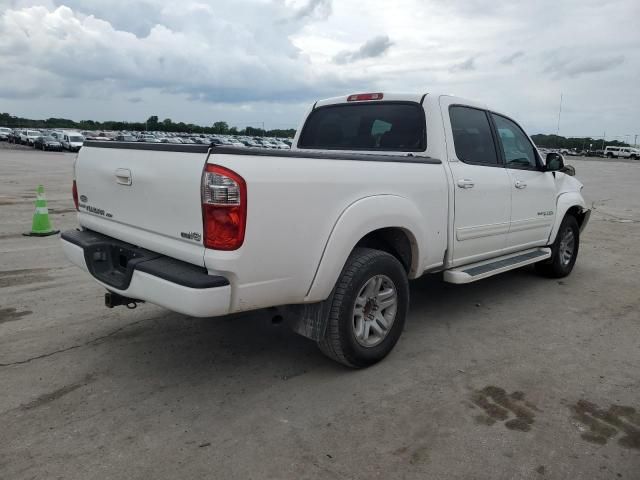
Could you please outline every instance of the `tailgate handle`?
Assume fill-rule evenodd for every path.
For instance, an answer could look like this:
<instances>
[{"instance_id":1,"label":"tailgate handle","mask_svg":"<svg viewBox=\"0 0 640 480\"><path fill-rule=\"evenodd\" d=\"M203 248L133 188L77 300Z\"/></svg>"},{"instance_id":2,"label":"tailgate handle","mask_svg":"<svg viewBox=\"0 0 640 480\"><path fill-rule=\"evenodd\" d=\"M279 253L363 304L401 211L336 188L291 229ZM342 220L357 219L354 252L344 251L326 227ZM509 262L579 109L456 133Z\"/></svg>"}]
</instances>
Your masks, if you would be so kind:
<instances>
[{"instance_id":1,"label":"tailgate handle","mask_svg":"<svg viewBox=\"0 0 640 480\"><path fill-rule=\"evenodd\" d=\"M118 168L115 172L116 180L118 184L130 186L132 183L132 178L131 171L128 169L122 168Z\"/></svg>"}]
</instances>

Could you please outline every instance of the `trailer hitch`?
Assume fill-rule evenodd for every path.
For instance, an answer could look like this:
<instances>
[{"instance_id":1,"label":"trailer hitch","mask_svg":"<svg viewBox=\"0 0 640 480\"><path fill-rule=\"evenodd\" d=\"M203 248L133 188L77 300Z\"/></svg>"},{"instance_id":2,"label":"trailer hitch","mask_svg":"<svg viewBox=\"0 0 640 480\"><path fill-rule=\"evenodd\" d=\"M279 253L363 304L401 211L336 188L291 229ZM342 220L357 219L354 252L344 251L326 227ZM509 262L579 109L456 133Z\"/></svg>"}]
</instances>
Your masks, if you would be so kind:
<instances>
[{"instance_id":1,"label":"trailer hitch","mask_svg":"<svg viewBox=\"0 0 640 480\"><path fill-rule=\"evenodd\" d=\"M123 296L118 294L110 291L105 293L105 306L108 308L113 308L117 306L123 305L130 309L135 309L138 303L144 303L144 301Z\"/></svg>"}]
</instances>

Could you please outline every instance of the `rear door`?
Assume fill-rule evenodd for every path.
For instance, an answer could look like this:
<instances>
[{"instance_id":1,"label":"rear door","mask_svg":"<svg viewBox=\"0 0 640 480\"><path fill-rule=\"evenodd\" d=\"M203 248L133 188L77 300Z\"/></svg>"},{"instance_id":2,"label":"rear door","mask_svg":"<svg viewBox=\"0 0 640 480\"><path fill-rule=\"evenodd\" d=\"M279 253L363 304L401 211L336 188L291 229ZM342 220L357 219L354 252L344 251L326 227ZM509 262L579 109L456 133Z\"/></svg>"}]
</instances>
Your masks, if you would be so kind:
<instances>
[{"instance_id":1,"label":"rear door","mask_svg":"<svg viewBox=\"0 0 640 480\"><path fill-rule=\"evenodd\" d=\"M194 264L203 265L204 248L202 239L201 178L207 155L205 146L147 146L135 148L99 148L88 142L80 151L76 166L76 178L79 200L79 221L82 226L138 246Z\"/></svg>"},{"instance_id":2,"label":"rear door","mask_svg":"<svg viewBox=\"0 0 640 480\"><path fill-rule=\"evenodd\" d=\"M444 119L448 158L453 180L454 195L453 264L459 265L499 255L505 247L509 227L511 200L511 189L509 176L500 161L487 112L482 109L469 106L452 104L450 97L441 97L440 103Z\"/></svg>"},{"instance_id":3,"label":"rear door","mask_svg":"<svg viewBox=\"0 0 640 480\"><path fill-rule=\"evenodd\" d=\"M555 178L553 172L546 172L542 170L542 163L533 144L520 126L510 119L501 115L490 113L498 138L499 152L502 157L510 180L511 202L511 211L509 233L507 239L507 248L511 250L518 250L546 244L555 219L556 193Z\"/></svg>"}]
</instances>

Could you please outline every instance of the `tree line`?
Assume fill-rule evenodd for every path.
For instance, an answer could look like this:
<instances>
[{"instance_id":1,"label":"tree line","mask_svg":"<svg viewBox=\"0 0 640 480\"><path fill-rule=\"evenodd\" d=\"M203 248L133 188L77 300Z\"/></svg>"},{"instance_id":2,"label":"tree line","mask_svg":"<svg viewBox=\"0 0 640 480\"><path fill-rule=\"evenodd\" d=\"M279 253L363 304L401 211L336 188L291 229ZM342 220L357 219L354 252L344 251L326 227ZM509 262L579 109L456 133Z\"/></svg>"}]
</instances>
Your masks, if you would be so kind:
<instances>
[{"instance_id":1,"label":"tree line","mask_svg":"<svg viewBox=\"0 0 640 480\"><path fill-rule=\"evenodd\" d=\"M174 132L185 132L195 134L220 134L277 137L294 137L296 129L275 129L269 130L248 126L242 129L233 126L229 126L227 122L221 121L214 122L211 126L204 126L181 122L174 122L169 118L160 121L157 115L151 116L144 122L106 121L102 122L90 120L75 121L63 118L49 118L42 120L27 119L6 113L0 113L0 126L15 128L41 128L52 129L59 128L98 131L102 130L115 131L151 131Z\"/></svg>"},{"instance_id":2,"label":"tree line","mask_svg":"<svg viewBox=\"0 0 640 480\"><path fill-rule=\"evenodd\" d=\"M606 140L601 138L581 137L566 137L555 135L536 134L531 136L536 146L544 148L555 148L583 150L602 150L607 146L629 146L629 144L615 140Z\"/></svg>"},{"instance_id":3,"label":"tree line","mask_svg":"<svg viewBox=\"0 0 640 480\"><path fill-rule=\"evenodd\" d=\"M43 120L36 120L23 118L0 112L0 126L15 128L19 127L30 128L45 128L49 129L62 128L96 131L100 130L123 131L145 131L184 132L196 134L220 134L277 137L294 137L296 129L275 129L269 130L248 126L243 129L228 125L226 121L216 121L210 126L204 126L181 122L174 122L169 118L160 121L157 115L151 116L144 122L104 121L82 120L78 122L69 119L59 118L50 118ZM583 150L598 150L608 146L630 146L626 143L615 140L608 140L586 137L566 137L555 135L536 134L531 137L538 147L547 148L561 148Z\"/></svg>"}]
</instances>

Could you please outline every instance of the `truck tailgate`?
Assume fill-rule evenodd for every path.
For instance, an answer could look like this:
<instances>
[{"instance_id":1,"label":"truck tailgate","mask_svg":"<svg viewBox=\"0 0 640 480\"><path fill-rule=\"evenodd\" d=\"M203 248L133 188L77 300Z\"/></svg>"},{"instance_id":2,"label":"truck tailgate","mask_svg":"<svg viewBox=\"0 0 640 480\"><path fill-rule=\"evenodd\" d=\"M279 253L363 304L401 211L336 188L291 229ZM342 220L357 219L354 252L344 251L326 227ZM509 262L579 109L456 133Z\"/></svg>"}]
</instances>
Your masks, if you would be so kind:
<instances>
[{"instance_id":1,"label":"truck tailgate","mask_svg":"<svg viewBox=\"0 0 640 480\"><path fill-rule=\"evenodd\" d=\"M79 221L81 226L144 248L194 264L203 266L204 245L202 241L201 178L207 155L202 148L184 148L180 151L157 151L141 149L133 143L132 148L106 148L88 144L80 151L76 164L75 171L79 201Z\"/></svg>"}]
</instances>

